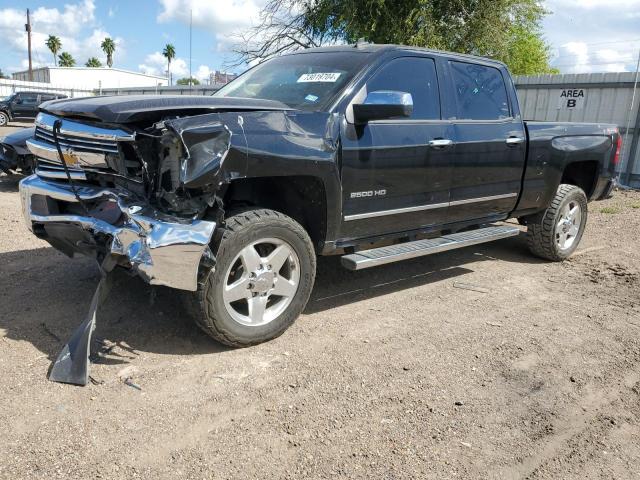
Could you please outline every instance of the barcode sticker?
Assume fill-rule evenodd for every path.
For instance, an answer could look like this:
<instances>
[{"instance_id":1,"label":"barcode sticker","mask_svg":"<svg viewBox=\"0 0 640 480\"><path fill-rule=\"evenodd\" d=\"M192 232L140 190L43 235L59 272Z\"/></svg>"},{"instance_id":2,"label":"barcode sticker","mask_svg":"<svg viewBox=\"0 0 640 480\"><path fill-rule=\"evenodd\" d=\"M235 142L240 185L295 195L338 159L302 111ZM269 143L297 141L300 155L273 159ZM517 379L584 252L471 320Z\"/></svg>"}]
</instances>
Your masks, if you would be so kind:
<instances>
[{"instance_id":1,"label":"barcode sticker","mask_svg":"<svg viewBox=\"0 0 640 480\"><path fill-rule=\"evenodd\" d=\"M334 73L316 73L304 74L299 77L296 83L324 82L330 82L332 83L337 81L341 74L342 73L336 72Z\"/></svg>"}]
</instances>

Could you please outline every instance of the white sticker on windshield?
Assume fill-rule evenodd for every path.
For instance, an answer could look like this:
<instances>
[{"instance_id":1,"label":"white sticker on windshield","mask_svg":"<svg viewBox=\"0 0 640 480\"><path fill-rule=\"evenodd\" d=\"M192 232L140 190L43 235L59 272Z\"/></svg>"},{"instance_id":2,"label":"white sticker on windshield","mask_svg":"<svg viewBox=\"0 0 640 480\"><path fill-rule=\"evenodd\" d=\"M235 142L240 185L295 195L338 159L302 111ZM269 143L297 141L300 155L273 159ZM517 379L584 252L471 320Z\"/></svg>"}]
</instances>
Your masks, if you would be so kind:
<instances>
[{"instance_id":1,"label":"white sticker on windshield","mask_svg":"<svg viewBox=\"0 0 640 480\"><path fill-rule=\"evenodd\" d=\"M297 83L323 82L330 82L332 83L337 81L341 74L342 73L335 72L333 73L311 73L302 75L298 78Z\"/></svg>"}]
</instances>

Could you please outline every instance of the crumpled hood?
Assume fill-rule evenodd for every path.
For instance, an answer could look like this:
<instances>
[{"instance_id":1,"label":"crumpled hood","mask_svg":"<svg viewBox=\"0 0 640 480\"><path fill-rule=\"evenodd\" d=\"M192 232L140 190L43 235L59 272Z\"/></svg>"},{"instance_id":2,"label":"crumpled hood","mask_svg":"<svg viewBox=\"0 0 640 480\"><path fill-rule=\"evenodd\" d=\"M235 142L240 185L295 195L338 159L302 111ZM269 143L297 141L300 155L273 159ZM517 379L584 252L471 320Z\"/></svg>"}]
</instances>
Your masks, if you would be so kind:
<instances>
[{"instance_id":1,"label":"crumpled hood","mask_svg":"<svg viewBox=\"0 0 640 480\"><path fill-rule=\"evenodd\" d=\"M264 111L291 110L288 106L280 102L260 99L238 98L208 96L166 95L124 95L122 96L105 96L58 100L47 102L40 106L40 110L56 115L97 120L108 123L130 123L152 118L161 115L166 116L205 113L224 111Z\"/></svg>"}]
</instances>

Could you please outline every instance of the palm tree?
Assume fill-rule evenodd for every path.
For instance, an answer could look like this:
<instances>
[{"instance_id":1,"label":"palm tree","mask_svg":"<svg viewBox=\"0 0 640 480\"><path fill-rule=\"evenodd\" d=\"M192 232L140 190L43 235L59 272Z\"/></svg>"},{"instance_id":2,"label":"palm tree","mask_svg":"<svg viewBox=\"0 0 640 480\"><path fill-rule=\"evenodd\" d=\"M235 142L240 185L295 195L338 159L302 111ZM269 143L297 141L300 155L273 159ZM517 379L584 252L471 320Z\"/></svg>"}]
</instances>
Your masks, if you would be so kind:
<instances>
[{"instance_id":1,"label":"palm tree","mask_svg":"<svg viewBox=\"0 0 640 480\"><path fill-rule=\"evenodd\" d=\"M85 64L86 68L87 67L99 68L103 66L101 62L95 57L90 57Z\"/></svg>"},{"instance_id":2,"label":"palm tree","mask_svg":"<svg viewBox=\"0 0 640 480\"><path fill-rule=\"evenodd\" d=\"M54 57L54 64L58 67L57 58L57 54L61 49L62 45L61 41L59 37L50 34L46 42L46 45L52 53Z\"/></svg>"},{"instance_id":3,"label":"palm tree","mask_svg":"<svg viewBox=\"0 0 640 480\"><path fill-rule=\"evenodd\" d=\"M59 66L64 67L73 67L76 63L74 58L67 52L62 52L59 56Z\"/></svg>"},{"instance_id":4,"label":"palm tree","mask_svg":"<svg viewBox=\"0 0 640 480\"><path fill-rule=\"evenodd\" d=\"M171 62L175 57L176 52L175 51L175 47L171 44L167 44L164 49L163 52L163 56L167 57L168 67L167 71L168 73L169 81L169 85L173 84L172 83L172 79L170 70L170 66Z\"/></svg>"},{"instance_id":5,"label":"palm tree","mask_svg":"<svg viewBox=\"0 0 640 480\"><path fill-rule=\"evenodd\" d=\"M101 47L107 56L107 64L110 69L113 65L113 55L115 51L116 46L114 40L108 37L103 40Z\"/></svg>"}]
</instances>

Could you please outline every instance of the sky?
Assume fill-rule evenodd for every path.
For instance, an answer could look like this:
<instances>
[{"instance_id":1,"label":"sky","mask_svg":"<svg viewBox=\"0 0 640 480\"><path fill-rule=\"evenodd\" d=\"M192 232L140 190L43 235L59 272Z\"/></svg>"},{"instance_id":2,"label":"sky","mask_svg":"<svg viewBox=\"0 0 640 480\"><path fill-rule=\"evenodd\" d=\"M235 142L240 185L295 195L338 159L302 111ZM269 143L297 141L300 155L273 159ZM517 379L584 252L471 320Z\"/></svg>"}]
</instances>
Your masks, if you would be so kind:
<instances>
[{"instance_id":1,"label":"sky","mask_svg":"<svg viewBox=\"0 0 640 480\"><path fill-rule=\"evenodd\" d=\"M193 12L193 28L191 66L193 75L201 80L207 79L212 70L242 71L243 67L227 68L234 59L232 51L235 35L257 24L262 6L268 0L110 0L0 0L0 68L6 73L27 69L25 21L25 9L30 8L32 15L33 66L53 65L53 56L44 44L47 36L53 33L61 38L64 51L71 53L78 65L83 65L90 56L107 63L99 44L106 36L116 40L114 67L158 75L166 75L166 60L161 53L167 42L175 46L177 55L170 68L175 79L189 76L189 34L190 12ZM543 34L552 47L553 63L563 73L634 71L640 49L640 0L545 0L545 6L551 12L543 22Z\"/></svg>"}]
</instances>

